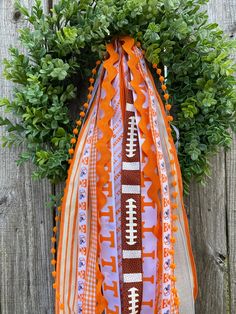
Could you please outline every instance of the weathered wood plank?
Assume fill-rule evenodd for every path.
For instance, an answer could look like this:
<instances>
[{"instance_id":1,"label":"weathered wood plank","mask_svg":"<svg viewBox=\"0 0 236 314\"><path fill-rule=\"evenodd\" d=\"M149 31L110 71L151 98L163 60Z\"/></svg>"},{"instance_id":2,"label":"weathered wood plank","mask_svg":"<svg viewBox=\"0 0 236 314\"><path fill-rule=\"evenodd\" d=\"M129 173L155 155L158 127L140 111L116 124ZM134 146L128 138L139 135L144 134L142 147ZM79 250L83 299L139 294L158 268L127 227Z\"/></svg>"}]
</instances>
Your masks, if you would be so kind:
<instances>
[{"instance_id":1,"label":"weathered wood plank","mask_svg":"<svg viewBox=\"0 0 236 314\"><path fill-rule=\"evenodd\" d=\"M187 201L189 213L192 242L198 271L199 287L199 294L196 305L196 314L207 313L211 314L234 313L236 307L235 300L236 292L235 288L236 276L235 245L236 241L235 226L235 189L236 185L235 174L235 141L232 150L227 153L223 152L211 160L213 168L212 173L212 178L208 180L205 187L200 187L193 183L191 187L191 192ZM236 1L211 0L208 5L208 10L210 21L217 22L230 37L234 37L235 33Z\"/></svg>"},{"instance_id":2,"label":"weathered wood plank","mask_svg":"<svg viewBox=\"0 0 236 314\"><path fill-rule=\"evenodd\" d=\"M190 229L198 274L199 288L199 293L196 305L196 314L207 313L212 313L221 314L225 313L226 307L223 291L225 286L226 274L227 265L225 261L227 253L226 242L226 235L225 202L226 199L225 182L224 153L223 152L212 160L213 168L212 179L207 180L206 187L201 187L196 184L192 184L188 204L188 209L190 221Z\"/></svg>"},{"instance_id":3,"label":"weathered wood plank","mask_svg":"<svg viewBox=\"0 0 236 314\"><path fill-rule=\"evenodd\" d=\"M50 275L50 240L52 225L52 215L45 205L48 200L48 196L51 191L51 185L47 182L33 182L31 178L32 168L29 164L20 167L16 167L15 160L21 149L0 149L0 156L1 163L0 170L0 240L1 244L0 265L0 278L1 282L0 287L0 313L5 314L36 314L53 313L53 293L51 287L52 283ZM7 50L9 46L17 44L17 29L23 26L19 14L15 14L13 0L2 0L0 3L0 56L1 62L4 57L9 56ZM12 86L2 76L2 66L0 72L0 86L1 96L10 96ZM23 1L26 5L30 6L33 1ZM1 128L1 137L5 131ZM48 5L45 0L45 7Z\"/></svg>"},{"instance_id":4,"label":"weathered wood plank","mask_svg":"<svg viewBox=\"0 0 236 314\"><path fill-rule=\"evenodd\" d=\"M228 294L226 294L227 304L227 309L228 313L234 313L236 308L236 229L235 231L236 225L236 169L236 138L234 135L234 142L232 146L232 149L225 153L225 168L226 174L225 178L226 200L225 198L226 222L227 253L226 259L228 270L228 282L226 282L226 287L228 291ZM210 19L218 22L223 30L232 38L236 38L236 1L234 0L220 1L222 0L210 0L209 7Z\"/></svg>"},{"instance_id":5,"label":"weathered wood plank","mask_svg":"<svg viewBox=\"0 0 236 314\"><path fill-rule=\"evenodd\" d=\"M227 192L226 196L227 224L227 232L228 256L229 278L229 282L228 286L229 292L229 309L231 309L231 314L236 308L236 194L235 196L236 190L236 137L234 137L234 145L230 151L226 152L226 176Z\"/></svg>"}]
</instances>

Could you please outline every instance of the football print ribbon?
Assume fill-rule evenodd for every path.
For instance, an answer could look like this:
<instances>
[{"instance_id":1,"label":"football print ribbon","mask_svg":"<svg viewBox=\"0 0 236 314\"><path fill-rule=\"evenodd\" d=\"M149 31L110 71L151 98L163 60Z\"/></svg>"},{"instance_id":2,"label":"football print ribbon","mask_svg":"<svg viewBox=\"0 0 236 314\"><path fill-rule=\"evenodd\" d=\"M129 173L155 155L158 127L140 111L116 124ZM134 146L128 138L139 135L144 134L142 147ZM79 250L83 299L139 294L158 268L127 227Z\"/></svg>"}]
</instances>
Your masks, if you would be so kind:
<instances>
[{"instance_id":1,"label":"football print ribbon","mask_svg":"<svg viewBox=\"0 0 236 314\"><path fill-rule=\"evenodd\" d=\"M140 151L134 103L133 96L133 92L130 86L125 86L125 104L124 127L122 158L121 192L121 223L122 245L122 269L123 289L122 298L123 306L122 306L124 314L132 314L139 313L141 308L143 283L142 260L142 234L141 230L142 226L141 211L141 183L140 160ZM130 85L130 75L128 75L128 80L126 81L126 85Z\"/></svg>"}]
</instances>

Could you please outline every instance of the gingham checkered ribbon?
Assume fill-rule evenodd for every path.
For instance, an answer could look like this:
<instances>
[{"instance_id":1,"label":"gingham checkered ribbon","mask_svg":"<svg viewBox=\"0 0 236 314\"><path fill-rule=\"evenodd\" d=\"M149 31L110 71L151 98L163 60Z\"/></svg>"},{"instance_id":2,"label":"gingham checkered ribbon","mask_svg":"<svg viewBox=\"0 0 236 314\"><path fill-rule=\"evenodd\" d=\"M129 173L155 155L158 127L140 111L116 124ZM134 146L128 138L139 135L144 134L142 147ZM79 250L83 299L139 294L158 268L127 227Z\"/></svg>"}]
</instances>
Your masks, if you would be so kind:
<instances>
[{"instance_id":1,"label":"gingham checkered ribbon","mask_svg":"<svg viewBox=\"0 0 236 314\"><path fill-rule=\"evenodd\" d=\"M97 140L97 132L96 128L93 135L93 139L91 153L91 157L89 173L89 188L90 202L89 207L91 212L90 233L90 239L88 256L87 261L86 278L84 292L84 299L82 313L85 314L95 313L96 305L96 272L97 250L97 236L98 238L97 229L97 210L96 187L96 149L95 144Z\"/></svg>"}]
</instances>

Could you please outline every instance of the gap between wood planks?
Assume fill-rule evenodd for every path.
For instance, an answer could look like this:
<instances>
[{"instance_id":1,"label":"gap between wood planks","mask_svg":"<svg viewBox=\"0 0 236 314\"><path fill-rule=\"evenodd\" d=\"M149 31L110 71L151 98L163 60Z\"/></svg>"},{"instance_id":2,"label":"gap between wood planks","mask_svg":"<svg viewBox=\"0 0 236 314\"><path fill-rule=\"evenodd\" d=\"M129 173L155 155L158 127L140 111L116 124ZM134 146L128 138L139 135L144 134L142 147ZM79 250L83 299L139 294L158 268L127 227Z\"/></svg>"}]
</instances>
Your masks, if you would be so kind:
<instances>
[{"instance_id":1,"label":"gap between wood planks","mask_svg":"<svg viewBox=\"0 0 236 314\"><path fill-rule=\"evenodd\" d=\"M229 314L233 313L232 304L232 299L231 292L232 294L231 279L231 268L230 264L231 260L230 253L230 236L229 223L230 225L229 212L230 208L228 208L229 195L227 187L228 187L228 174L229 176L228 169L228 160L227 151L224 152L225 166L225 194L226 198L225 207L225 211L226 231L226 255L225 260L226 258L225 264L226 270L226 274L224 282L225 295L226 299L226 313Z\"/></svg>"}]
</instances>

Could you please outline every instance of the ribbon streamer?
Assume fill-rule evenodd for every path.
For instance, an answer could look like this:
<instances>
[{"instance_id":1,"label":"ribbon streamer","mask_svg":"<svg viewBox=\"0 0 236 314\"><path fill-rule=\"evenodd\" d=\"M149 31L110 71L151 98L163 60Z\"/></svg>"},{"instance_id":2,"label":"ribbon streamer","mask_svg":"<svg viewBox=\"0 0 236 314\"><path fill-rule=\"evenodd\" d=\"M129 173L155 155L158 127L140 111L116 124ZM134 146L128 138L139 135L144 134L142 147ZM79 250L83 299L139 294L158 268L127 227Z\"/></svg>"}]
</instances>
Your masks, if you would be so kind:
<instances>
[{"instance_id":1,"label":"ribbon streamer","mask_svg":"<svg viewBox=\"0 0 236 314\"><path fill-rule=\"evenodd\" d=\"M187 217L184 209L182 179L176 151L163 103L155 85L141 50L135 46L135 41L129 37L121 37L107 45L108 58L101 66L95 85L88 116L81 130L70 167L63 200L56 273L56 295L55 310L56 314L179 314L195 314L194 303L197 293L197 276L190 241Z\"/></svg>"}]
</instances>

